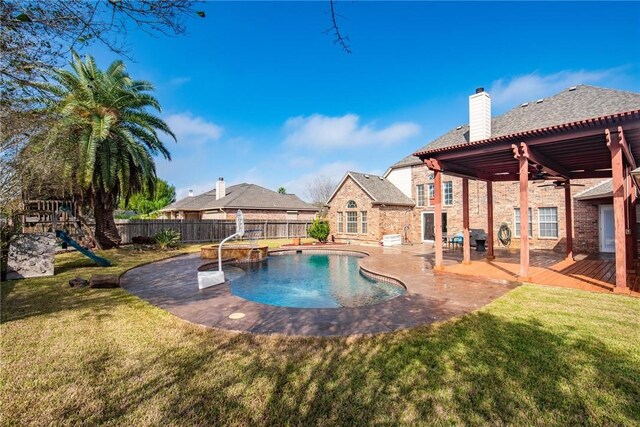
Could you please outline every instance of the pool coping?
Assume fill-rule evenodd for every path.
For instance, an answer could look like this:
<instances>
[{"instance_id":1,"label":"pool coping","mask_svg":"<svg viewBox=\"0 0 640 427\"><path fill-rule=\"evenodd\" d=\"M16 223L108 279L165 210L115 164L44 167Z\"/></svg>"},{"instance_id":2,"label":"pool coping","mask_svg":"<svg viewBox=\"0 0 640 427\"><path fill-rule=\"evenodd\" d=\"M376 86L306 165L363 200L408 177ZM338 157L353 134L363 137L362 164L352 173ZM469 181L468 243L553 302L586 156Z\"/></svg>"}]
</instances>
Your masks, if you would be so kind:
<instances>
[{"instance_id":1,"label":"pool coping","mask_svg":"<svg viewBox=\"0 0 640 427\"><path fill-rule=\"evenodd\" d=\"M134 268L121 276L122 287L131 293L189 322L223 330L261 334L275 334L313 336L342 336L384 333L445 320L477 309L514 288L516 284L492 283L481 278L459 278L433 274L430 261L433 251L424 246L392 248L341 245L318 248L311 247L279 248L270 250L269 254L305 252L343 254L351 253L362 257L358 261L360 272L404 287L406 293L370 306L312 309L270 306L246 300L231 294L228 283L197 292L197 267L209 260L200 260L198 253L179 256ZM243 312L246 318L238 320L228 319L229 314Z\"/></svg>"}]
</instances>

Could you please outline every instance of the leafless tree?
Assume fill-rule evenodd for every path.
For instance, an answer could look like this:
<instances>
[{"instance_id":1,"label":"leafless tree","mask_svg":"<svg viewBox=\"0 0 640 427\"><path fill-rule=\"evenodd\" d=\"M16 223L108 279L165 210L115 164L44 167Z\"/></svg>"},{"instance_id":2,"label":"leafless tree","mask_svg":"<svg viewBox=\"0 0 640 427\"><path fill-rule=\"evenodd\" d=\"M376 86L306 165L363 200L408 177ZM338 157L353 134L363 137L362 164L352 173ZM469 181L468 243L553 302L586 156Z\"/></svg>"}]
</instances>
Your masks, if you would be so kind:
<instances>
[{"instance_id":1,"label":"leafless tree","mask_svg":"<svg viewBox=\"0 0 640 427\"><path fill-rule=\"evenodd\" d=\"M334 36L334 44L338 45L342 48L345 53L351 53L351 49L349 44L350 40L349 36L346 36L341 33L340 28L338 22L338 17L342 17L336 11L335 4L335 0L329 0L330 6L331 26L324 33L332 33Z\"/></svg>"},{"instance_id":2,"label":"leafless tree","mask_svg":"<svg viewBox=\"0 0 640 427\"><path fill-rule=\"evenodd\" d=\"M338 183L335 179L328 177L324 175L320 175L308 184L306 191L308 197L312 204L319 208L324 215L325 212L325 204L334 191Z\"/></svg>"}]
</instances>

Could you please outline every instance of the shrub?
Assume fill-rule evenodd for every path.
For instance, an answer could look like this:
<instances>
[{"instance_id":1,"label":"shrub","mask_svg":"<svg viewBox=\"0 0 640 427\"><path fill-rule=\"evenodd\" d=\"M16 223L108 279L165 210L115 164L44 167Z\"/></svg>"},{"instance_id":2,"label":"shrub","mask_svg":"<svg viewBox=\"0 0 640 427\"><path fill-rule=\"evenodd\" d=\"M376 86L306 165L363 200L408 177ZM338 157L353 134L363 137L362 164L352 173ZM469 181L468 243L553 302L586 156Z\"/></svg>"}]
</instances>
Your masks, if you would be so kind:
<instances>
[{"instance_id":1,"label":"shrub","mask_svg":"<svg viewBox=\"0 0 640 427\"><path fill-rule=\"evenodd\" d=\"M164 229L155 235L154 239L159 248L165 250L163 249L175 248L179 246L181 237L180 233L178 231L171 229Z\"/></svg>"},{"instance_id":2,"label":"shrub","mask_svg":"<svg viewBox=\"0 0 640 427\"><path fill-rule=\"evenodd\" d=\"M330 228L329 223L326 219L316 218L309 228L308 233L309 237L313 238L321 242L326 242L330 232Z\"/></svg>"}]
</instances>

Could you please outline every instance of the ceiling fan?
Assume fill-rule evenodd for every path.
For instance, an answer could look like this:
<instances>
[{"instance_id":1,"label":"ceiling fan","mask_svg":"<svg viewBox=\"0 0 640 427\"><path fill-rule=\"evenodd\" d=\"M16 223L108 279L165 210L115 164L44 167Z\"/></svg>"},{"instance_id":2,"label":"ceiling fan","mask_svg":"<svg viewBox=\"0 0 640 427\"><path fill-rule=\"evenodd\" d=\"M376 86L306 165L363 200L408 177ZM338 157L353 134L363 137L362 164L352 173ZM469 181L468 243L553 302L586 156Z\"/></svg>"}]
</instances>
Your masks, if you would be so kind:
<instances>
[{"instance_id":1,"label":"ceiling fan","mask_svg":"<svg viewBox=\"0 0 640 427\"><path fill-rule=\"evenodd\" d=\"M560 180L556 180L549 184L545 184L537 186L539 187L553 187L556 189L560 189L565 188L565 185L566 181ZM586 186L583 184L578 184L570 183L569 186L582 187Z\"/></svg>"}]
</instances>

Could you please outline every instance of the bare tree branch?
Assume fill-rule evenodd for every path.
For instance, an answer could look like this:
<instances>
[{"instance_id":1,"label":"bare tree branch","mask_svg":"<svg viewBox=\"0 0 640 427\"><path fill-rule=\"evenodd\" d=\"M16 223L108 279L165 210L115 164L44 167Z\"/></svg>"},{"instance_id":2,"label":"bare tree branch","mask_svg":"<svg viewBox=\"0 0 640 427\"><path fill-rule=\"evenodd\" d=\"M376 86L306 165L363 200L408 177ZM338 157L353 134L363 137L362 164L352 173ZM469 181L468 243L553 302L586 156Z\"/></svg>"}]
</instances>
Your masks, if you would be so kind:
<instances>
[{"instance_id":1,"label":"bare tree branch","mask_svg":"<svg viewBox=\"0 0 640 427\"><path fill-rule=\"evenodd\" d=\"M329 0L330 4L330 12L332 23L331 27L324 32L327 33L331 32L335 36L334 43L340 45L344 52L349 54L352 53L351 49L349 44L350 40L349 36L343 36L340 30L337 20L338 15L335 10L334 0Z\"/></svg>"}]
</instances>

